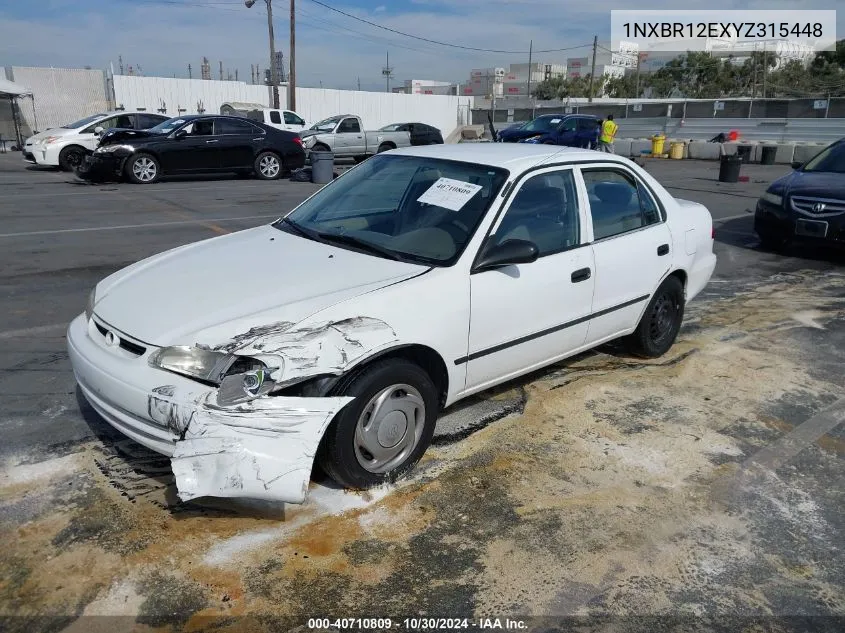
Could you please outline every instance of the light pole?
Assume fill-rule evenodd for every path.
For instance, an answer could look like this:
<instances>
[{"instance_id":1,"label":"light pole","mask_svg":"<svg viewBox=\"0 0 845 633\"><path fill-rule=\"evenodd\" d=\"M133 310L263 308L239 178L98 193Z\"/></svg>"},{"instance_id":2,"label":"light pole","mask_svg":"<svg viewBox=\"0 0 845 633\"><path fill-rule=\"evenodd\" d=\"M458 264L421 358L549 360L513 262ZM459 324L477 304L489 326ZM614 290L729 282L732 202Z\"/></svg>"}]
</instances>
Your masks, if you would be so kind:
<instances>
[{"instance_id":1,"label":"light pole","mask_svg":"<svg viewBox=\"0 0 845 633\"><path fill-rule=\"evenodd\" d=\"M270 52L270 81L272 89L272 108L279 109L278 77L275 50L274 31L272 13L272 0L265 0L267 8L268 24ZM247 8L251 8L255 4L256 0L244 0L244 3Z\"/></svg>"}]
</instances>

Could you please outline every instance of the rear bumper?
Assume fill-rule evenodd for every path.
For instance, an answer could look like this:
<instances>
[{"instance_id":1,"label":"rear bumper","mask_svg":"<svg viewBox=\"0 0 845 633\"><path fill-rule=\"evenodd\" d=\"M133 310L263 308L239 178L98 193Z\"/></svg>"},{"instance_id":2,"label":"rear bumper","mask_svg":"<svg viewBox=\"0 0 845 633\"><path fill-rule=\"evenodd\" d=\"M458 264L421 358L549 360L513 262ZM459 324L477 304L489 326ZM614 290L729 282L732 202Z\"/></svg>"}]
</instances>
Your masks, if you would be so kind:
<instances>
[{"instance_id":1,"label":"rear bumper","mask_svg":"<svg viewBox=\"0 0 845 633\"><path fill-rule=\"evenodd\" d=\"M706 286L713 274L717 261L716 255L711 252L707 255L696 260L692 268L688 273L686 293L686 300L690 301L696 297Z\"/></svg>"}]
</instances>

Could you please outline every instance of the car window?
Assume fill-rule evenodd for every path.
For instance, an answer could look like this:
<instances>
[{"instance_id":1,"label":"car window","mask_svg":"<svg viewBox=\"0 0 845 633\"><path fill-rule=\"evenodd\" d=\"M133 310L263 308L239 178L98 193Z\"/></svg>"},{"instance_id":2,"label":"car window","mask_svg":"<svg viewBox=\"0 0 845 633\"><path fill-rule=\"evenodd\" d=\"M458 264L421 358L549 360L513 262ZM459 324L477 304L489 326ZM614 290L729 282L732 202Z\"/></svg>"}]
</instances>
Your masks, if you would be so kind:
<instances>
[{"instance_id":1,"label":"car window","mask_svg":"<svg viewBox=\"0 0 845 633\"><path fill-rule=\"evenodd\" d=\"M203 120L198 120L194 121L189 125L184 128L189 136L210 136L214 134L214 121L211 119L205 119Z\"/></svg>"},{"instance_id":2,"label":"car window","mask_svg":"<svg viewBox=\"0 0 845 633\"><path fill-rule=\"evenodd\" d=\"M117 125L116 125L118 118L117 116L112 116L107 119L101 120L94 123L90 125L79 133L86 133L93 134L97 127L101 127L105 130L116 127L122 127ZM131 124L126 127L133 127Z\"/></svg>"},{"instance_id":3,"label":"car window","mask_svg":"<svg viewBox=\"0 0 845 633\"><path fill-rule=\"evenodd\" d=\"M803 170L807 172L818 172L845 173L845 143L832 144L810 160L804 165Z\"/></svg>"},{"instance_id":4,"label":"car window","mask_svg":"<svg viewBox=\"0 0 845 633\"><path fill-rule=\"evenodd\" d=\"M494 243L498 245L512 239L520 239L532 242L537 246L540 256L550 255L574 247L580 243L580 227L579 210L576 186L572 170L568 169L536 175L526 180L516 192L504 216L493 237Z\"/></svg>"},{"instance_id":5,"label":"car window","mask_svg":"<svg viewBox=\"0 0 845 633\"><path fill-rule=\"evenodd\" d=\"M568 119L562 124L560 128L559 128L561 132L568 132L575 131L577 122L576 119Z\"/></svg>"},{"instance_id":6,"label":"car window","mask_svg":"<svg viewBox=\"0 0 845 633\"><path fill-rule=\"evenodd\" d=\"M166 120L166 118L148 114L140 113L136 115L137 129L145 130L156 126Z\"/></svg>"},{"instance_id":7,"label":"car window","mask_svg":"<svg viewBox=\"0 0 845 633\"><path fill-rule=\"evenodd\" d=\"M274 124L280 124L282 120L279 112L274 110L269 113L270 122ZM287 116L285 116L285 121L287 124Z\"/></svg>"},{"instance_id":8,"label":"car window","mask_svg":"<svg viewBox=\"0 0 845 633\"><path fill-rule=\"evenodd\" d=\"M284 120L286 124L291 125L304 125L305 121L294 113L285 111L284 114Z\"/></svg>"},{"instance_id":9,"label":"car window","mask_svg":"<svg viewBox=\"0 0 845 633\"><path fill-rule=\"evenodd\" d=\"M285 218L305 230L344 236L372 244L392 252L401 258L439 265L451 265L463 251L490 205L506 181L509 172L496 167L425 157L378 154L342 176L312 196ZM285 231L286 222L275 225Z\"/></svg>"},{"instance_id":10,"label":"car window","mask_svg":"<svg viewBox=\"0 0 845 633\"><path fill-rule=\"evenodd\" d=\"M216 134L225 135L252 135L257 132L257 128L246 121L234 119L219 119L216 121L215 132Z\"/></svg>"},{"instance_id":11,"label":"car window","mask_svg":"<svg viewBox=\"0 0 845 633\"><path fill-rule=\"evenodd\" d=\"M661 221L660 212L654 200L643 187L630 175L619 170L599 169L586 169L582 171L589 199L595 241L641 228Z\"/></svg>"},{"instance_id":12,"label":"car window","mask_svg":"<svg viewBox=\"0 0 845 633\"><path fill-rule=\"evenodd\" d=\"M578 131L592 131L596 129L596 121L592 119L579 118L578 121Z\"/></svg>"},{"instance_id":13,"label":"car window","mask_svg":"<svg viewBox=\"0 0 845 633\"><path fill-rule=\"evenodd\" d=\"M347 118L342 122L337 131L339 133L357 133L361 131L359 123L357 119L351 118Z\"/></svg>"}]
</instances>

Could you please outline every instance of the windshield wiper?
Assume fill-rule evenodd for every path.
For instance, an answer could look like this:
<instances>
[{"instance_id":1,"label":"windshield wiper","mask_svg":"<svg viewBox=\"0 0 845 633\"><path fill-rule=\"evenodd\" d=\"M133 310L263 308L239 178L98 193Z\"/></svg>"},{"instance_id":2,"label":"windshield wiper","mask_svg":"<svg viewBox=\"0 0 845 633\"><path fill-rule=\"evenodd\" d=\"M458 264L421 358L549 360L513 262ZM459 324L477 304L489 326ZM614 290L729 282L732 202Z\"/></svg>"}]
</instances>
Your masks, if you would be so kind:
<instances>
[{"instance_id":1,"label":"windshield wiper","mask_svg":"<svg viewBox=\"0 0 845 633\"><path fill-rule=\"evenodd\" d=\"M306 229L298 224L290 220L286 217L281 218L281 222L290 227L297 233L305 238L310 239L315 241L319 241L316 232Z\"/></svg>"},{"instance_id":2,"label":"windshield wiper","mask_svg":"<svg viewBox=\"0 0 845 633\"><path fill-rule=\"evenodd\" d=\"M315 232L316 236L328 242L352 246L389 259L399 261L401 259L395 252L367 241L348 235L326 232Z\"/></svg>"}]
</instances>

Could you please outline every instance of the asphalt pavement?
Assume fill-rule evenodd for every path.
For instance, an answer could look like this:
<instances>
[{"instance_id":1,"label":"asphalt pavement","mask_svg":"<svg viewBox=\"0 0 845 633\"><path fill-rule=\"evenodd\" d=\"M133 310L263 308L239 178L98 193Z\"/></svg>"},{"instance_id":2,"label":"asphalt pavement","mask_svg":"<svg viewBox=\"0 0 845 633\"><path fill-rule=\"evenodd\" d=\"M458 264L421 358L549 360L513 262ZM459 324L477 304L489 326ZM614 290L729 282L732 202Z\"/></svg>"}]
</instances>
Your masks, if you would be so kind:
<instances>
[{"instance_id":1,"label":"asphalt pavement","mask_svg":"<svg viewBox=\"0 0 845 633\"><path fill-rule=\"evenodd\" d=\"M152 185L86 184L63 172L27 167L15 153L0 155L0 535L0 629L19 631L92 631L102 615L127 616L107 622L109 631L169 625L234 630L250 615L253 630L273 630L273 617L285 617L285 628L305 627L307 616L380 617L399 614L451 617L611 617L620 631L658 630L641 616L711 617L743 627L758 617L769 631L790 630L788 617L801 616L842 631L845 600L843 485L845 481L845 277L842 256L801 247L776 255L761 251L751 229L754 201L786 167L745 165L748 183L718 183L718 163L650 159L644 166L676 196L704 203L715 217L718 263L712 282L689 308L678 343L665 358L642 363L611 346L566 361L452 407L439 421L434 445L409 481L364 495L341 492L317 476L309 502L302 508L231 501L178 503L167 461L116 435L78 396L63 335L97 281L132 262L173 247L270 222L318 189L310 183L224 178L178 179ZM547 630L559 622L537 619L531 622ZM298 271L278 270L279 282Z\"/></svg>"}]
</instances>

